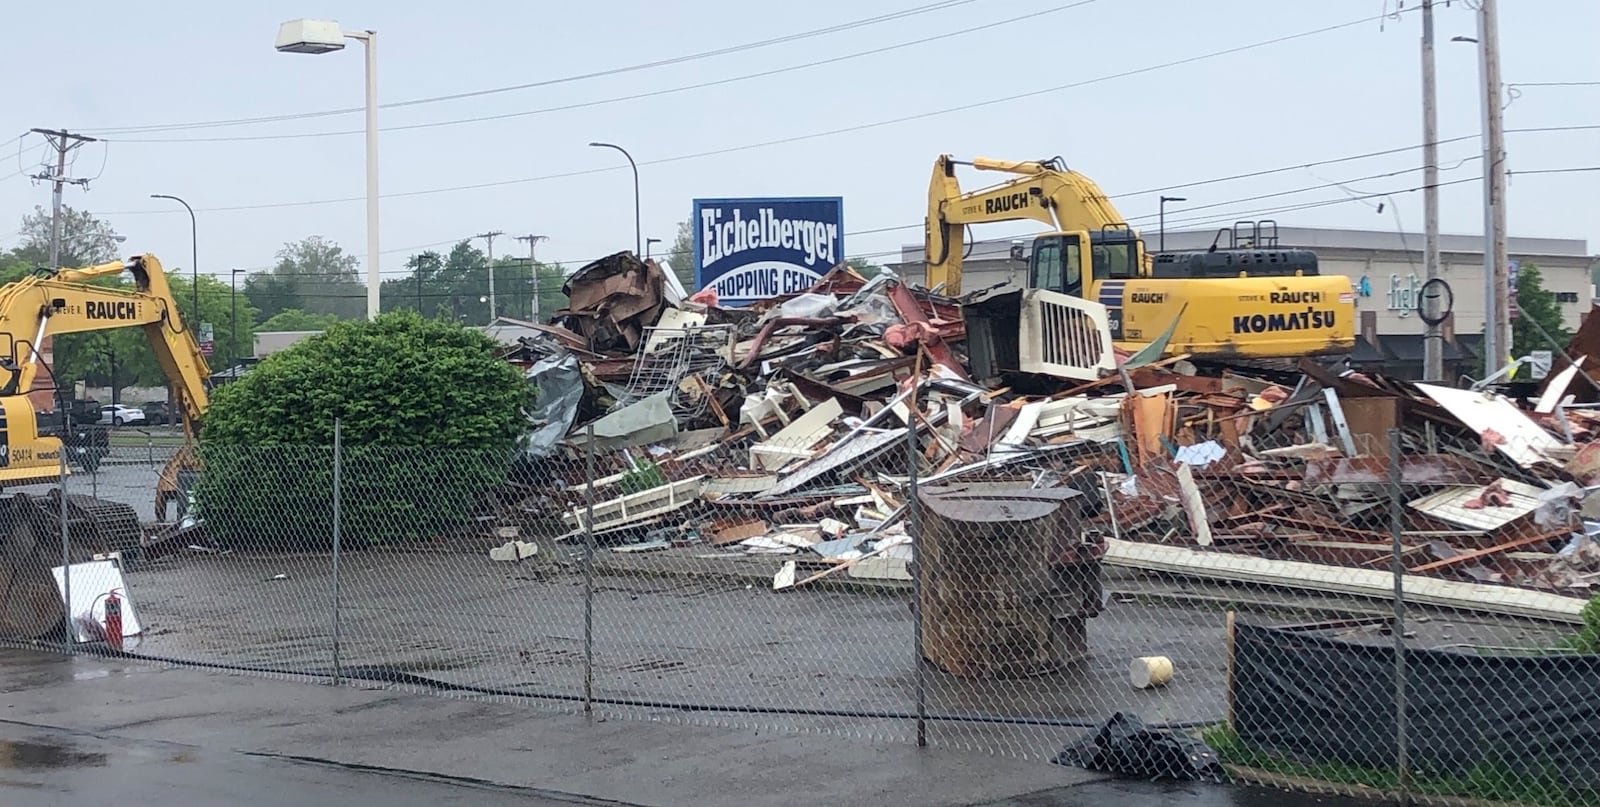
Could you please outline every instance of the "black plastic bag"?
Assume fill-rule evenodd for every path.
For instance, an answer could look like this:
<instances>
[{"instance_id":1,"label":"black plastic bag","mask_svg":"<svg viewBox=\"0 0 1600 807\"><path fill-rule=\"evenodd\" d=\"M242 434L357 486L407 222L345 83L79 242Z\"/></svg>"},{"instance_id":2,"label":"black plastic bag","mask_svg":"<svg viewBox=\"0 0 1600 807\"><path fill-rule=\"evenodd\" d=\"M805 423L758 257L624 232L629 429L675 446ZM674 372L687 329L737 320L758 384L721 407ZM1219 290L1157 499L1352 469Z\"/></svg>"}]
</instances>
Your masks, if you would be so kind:
<instances>
[{"instance_id":1,"label":"black plastic bag","mask_svg":"<svg viewBox=\"0 0 1600 807\"><path fill-rule=\"evenodd\" d=\"M1051 761L1055 764L1148 780L1174 780L1222 783L1226 776L1216 752L1200 739L1171 731L1150 728L1136 715L1118 712L1093 732L1067 744Z\"/></svg>"}]
</instances>

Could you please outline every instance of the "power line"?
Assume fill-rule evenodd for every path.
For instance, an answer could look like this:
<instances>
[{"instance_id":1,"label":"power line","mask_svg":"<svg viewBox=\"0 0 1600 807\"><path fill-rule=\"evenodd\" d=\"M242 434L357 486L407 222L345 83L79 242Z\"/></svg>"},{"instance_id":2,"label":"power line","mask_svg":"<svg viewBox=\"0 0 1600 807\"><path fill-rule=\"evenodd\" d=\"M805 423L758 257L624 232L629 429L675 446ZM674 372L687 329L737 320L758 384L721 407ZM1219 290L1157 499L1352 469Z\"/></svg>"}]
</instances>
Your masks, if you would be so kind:
<instances>
[{"instance_id":1,"label":"power line","mask_svg":"<svg viewBox=\"0 0 1600 807\"><path fill-rule=\"evenodd\" d=\"M417 130L504 120L664 96L694 90L724 85L837 63L982 31L1029 20L1094 3L1097 0L1076 0L1078 1L1031 13L909 41L795 65L647 92L501 114L381 127L384 132ZM144 143L253 142L331 137L364 134L364 129L260 135L172 138L116 138L117 142Z\"/></svg>"},{"instance_id":2,"label":"power line","mask_svg":"<svg viewBox=\"0 0 1600 807\"><path fill-rule=\"evenodd\" d=\"M562 84L641 71L772 46L860 28L973 3L979 0L943 0L911 8L802 32L654 61L519 84L380 104L381 109L398 108L464 99ZM85 127L98 132L125 133L184 130L280 122L333 116L362 112L364 106L312 112L171 124L113 127Z\"/></svg>"},{"instance_id":3,"label":"power line","mask_svg":"<svg viewBox=\"0 0 1600 807\"><path fill-rule=\"evenodd\" d=\"M1306 168L1389 155L1422 148L1422 143L1324 160L1298 164L1173 185L1161 188L1109 195L1113 199L1263 176ZM618 167L604 167L515 179L384 194L381 198L399 198L456 192L585 176L622 169ZM364 202L366 197L336 198L198 208L198 212L232 212ZM1542 133L1600 129L1600 124L1507 128L1506 133ZM639 165L652 165L713 155L755 147L741 146L722 150L643 161ZM181 211L165 209L109 211L100 215L170 215ZM1477 134L1438 140L1439 145L1477 139Z\"/></svg>"},{"instance_id":4,"label":"power line","mask_svg":"<svg viewBox=\"0 0 1600 807\"><path fill-rule=\"evenodd\" d=\"M1564 82L1520 82L1509 84L1506 87L1560 87L1583 86L1600 86L1600 81L1568 81Z\"/></svg>"},{"instance_id":5,"label":"power line","mask_svg":"<svg viewBox=\"0 0 1600 807\"><path fill-rule=\"evenodd\" d=\"M651 165L696 159L850 133L1016 101L1134 76L1189 64L1369 23L1384 16L1379 15L1286 35L1198 55L1022 93L894 118L766 141L641 162L640 165ZM607 167L534 178L495 181L435 190L429 192L447 192L461 190L474 190L550 179L575 177L619 169ZM322 204L346 202L354 199L331 199L315 202ZM238 210L263 208L259 206L230 208ZM420 191L396 195L418 195Z\"/></svg>"},{"instance_id":6,"label":"power line","mask_svg":"<svg viewBox=\"0 0 1600 807\"><path fill-rule=\"evenodd\" d=\"M1174 211L1179 214L1192 211L1222 207L1243 202L1257 201L1344 186L1352 182L1360 182L1394 177L1423 170L1424 166L1415 166L1388 172L1380 173L1338 182L1329 182L1319 185L1246 197L1220 202L1188 206ZM1158 218L1158 214L1146 214L1127 218L1128 222L1152 220ZM1456 165L1444 170L1454 170L1475 159L1481 159L1481 155L1471 155Z\"/></svg>"},{"instance_id":7,"label":"power line","mask_svg":"<svg viewBox=\"0 0 1600 807\"><path fill-rule=\"evenodd\" d=\"M1242 216L1301 211L1421 191L1427 186L1420 185L1378 192L1360 193L1281 206L1251 208L1222 214L1173 219L1169 213L1168 225L1201 225L1231 222ZM1374 174L1342 181L1303 187L1271 194L1237 198L1186 210L1222 207L1269 198L1310 192L1352 183L1391 177L1422 169L1417 167L1398 171ZM1536 174L1551 174L1600 171L1600 165L1527 170L1519 173ZM846 233L847 236L888 232L923 227L919 224L883 227ZM850 258L870 258L902 254L901 249L852 254ZM1482 181L1480 176L1473 176L1439 183L1435 187L1445 187ZM404 268L380 270L380 274L411 277L412 269ZM555 265L572 264L585 265L606 256L564 260ZM273 273L279 276L325 277L326 273ZM1153 214L1127 218L1131 222L1156 218ZM660 255L666 257L685 254L676 250L667 250ZM502 264L499 268L522 264Z\"/></svg>"},{"instance_id":8,"label":"power line","mask_svg":"<svg viewBox=\"0 0 1600 807\"><path fill-rule=\"evenodd\" d=\"M1589 166L1585 167L1580 167L1552 169L1522 170L1518 171L1507 170L1508 176L1548 174L1557 174L1591 172L1600 171L1600 166Z\"/></svg>"}]
</instances>

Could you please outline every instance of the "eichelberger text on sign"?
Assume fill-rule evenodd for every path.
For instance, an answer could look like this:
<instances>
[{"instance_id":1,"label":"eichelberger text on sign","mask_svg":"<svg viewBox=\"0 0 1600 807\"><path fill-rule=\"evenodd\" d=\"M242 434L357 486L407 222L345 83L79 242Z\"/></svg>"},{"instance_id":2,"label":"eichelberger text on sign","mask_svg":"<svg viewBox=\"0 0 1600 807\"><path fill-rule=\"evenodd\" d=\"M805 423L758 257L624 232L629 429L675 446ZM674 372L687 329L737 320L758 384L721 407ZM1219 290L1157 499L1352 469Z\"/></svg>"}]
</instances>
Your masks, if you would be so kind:
<instances>
[{"instance_id":1,"label":"eichelberger text on sign","mask_svg":"<svg viewBox=\"0 0 1600 807\"><path fill-rule=\"evenodd\" d=\"M797 198L727 199L694 199L694 255L697 285L702 289L714 288L722 305L741 306L763 299L803 291L843 260L843 228L842 197L805 197Z\"/></svg>"}]
</instances>

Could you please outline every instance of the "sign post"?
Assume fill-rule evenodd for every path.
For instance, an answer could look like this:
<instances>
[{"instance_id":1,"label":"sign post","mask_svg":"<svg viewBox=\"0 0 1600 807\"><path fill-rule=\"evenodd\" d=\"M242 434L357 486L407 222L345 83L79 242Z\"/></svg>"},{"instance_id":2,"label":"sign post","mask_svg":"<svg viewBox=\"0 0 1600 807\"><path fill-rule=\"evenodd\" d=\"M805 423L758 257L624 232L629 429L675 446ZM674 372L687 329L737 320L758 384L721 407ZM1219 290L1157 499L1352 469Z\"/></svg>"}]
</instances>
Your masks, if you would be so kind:
<instances>
[{"instance_id":1,"label":"sign post","mask_svg":"<svg viewBox=\"0 0 1600 807\"><path fill-rule=\"evenodd\" d=\"M821 276L844 261L842 197L794 197L788 198L696 199L693 204L695 279L699 289L715 289L720 304L737 307L778 296L800 292L813 285Z\"/></svg>"}]
</instances>

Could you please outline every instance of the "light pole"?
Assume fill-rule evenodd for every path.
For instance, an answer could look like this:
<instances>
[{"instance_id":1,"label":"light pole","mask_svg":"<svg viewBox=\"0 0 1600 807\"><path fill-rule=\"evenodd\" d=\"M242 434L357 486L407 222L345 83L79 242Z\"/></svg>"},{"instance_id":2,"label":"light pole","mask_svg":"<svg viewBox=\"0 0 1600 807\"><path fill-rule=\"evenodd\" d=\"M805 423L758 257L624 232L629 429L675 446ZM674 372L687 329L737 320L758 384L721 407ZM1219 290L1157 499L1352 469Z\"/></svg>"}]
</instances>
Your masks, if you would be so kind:
<instances>
[{"instance_id":1,"label":"light pole","mask_svg":"<svg viewBox=\"0 0 1600 807\"><path fill-rule=\"evenodd\" d=\"M623 148L614 144L599 142L592 142L588 144L593 147L614 149L622 153L628 160L632 168L634 181L634 192L636 227L636 243L635 256L641 255L643 250L640 210L639 184L637 166L630 154Z\"/></svg>"},{"instance_id":2,"label":"light pole","mask_svg":"<svg viewBox=\"0 0 1600 807\"><path fill-rule=\"evenodd\" d=\"M231 292L230 290L231 318L229 344L230 364L229 371L230 379L236 378L236 369L239 359L238 354L237 335L237 278L239 274L248 270L234 268L230 280Z\"/></svg>"},{"instance_id":3,"label":"light pole","mask_svg":"<svg viewBox=\"0 0 1600 807\"><path fill-rule=\"evenodd\" d=\"M376 31L345 31L335 21L302 19L283 23L277 36L276 49L281 52L319 54L342 50L346 38L362 42L365 52L366 203L367 207L367 313L369 319L376 318L380 311L379 238L379 220Z\"/></svg>"},{"instance_id":4,"label":"light pole","mask_svg":"<svg viewBox=\"0 0 1600 807\"><path fill-rule=\"evenodd\" d=\"M655 238L647 238L645 241L645 253L644 257L647 261L650 259L651 245L661 243L663 239Z\"/></svg>"},{"instance_id":5,"label":"light pole","mask_svg":"<svg viewBox=\"0 0 1600 807\"><path fill-rule=\"evenodd\" d=\"M1424 264L1425 282L1432 283L1439 275L1439 230L1436 77L1434 50L1433 0L1422 0L1421 72L1423 104L1424 234ZM1432 321L1437 312L1430 311L1424 326L1423 378L1432 383L1443 382L1443 343L1439 324Z\"/></svg>"},{"instance_id":6,"label":"light pole","mask_svg":"<svg viewBox=\"0 0 1600 807\"><path fill-rule=\"evenodd\" d=\"M1500 141L1501 88L1498 79L1498 58L1492 20L1484 19L1493 9L1492 3L1482 3L1476 16L1477 37L1455 36L1450 40L1455 43L1471 43L1478 46L1478 57L1483 157L1483 178L1482 183L1484 230L1483 264L1485 305L1484 324L1485 377L1491 375L1505 363L1510 352L1508 324L1502 329L1508 318L1509 281L1504 239L1503 146Z\"/></svg>"},{"instance_id":7,"label":"light pole","mask_svg":"<svg viewBox=\"0 0 1600 807\"><path fill-rule=\"evenodd\" d=\"M1159 197L1159 242L1158 250L1164 251L1165 207L1168 202L1182 202L1188 200L1184 197L1163 196Z\"/></svg>"},{"instance_id":8,"label":"light pole","mask_svg":"<svg viewBox=\"0 0 1600 807\"><path fill-rule=\"evenodd\" d=\"M188 212L191 222L191 235L192 313L195 322L199 322L198 295L197 248L197 226L194 212L191 206L184 200L176 196L163 194L151 194L151 198L173 200L183 205Z\"/></svg>"}]
</instances>

